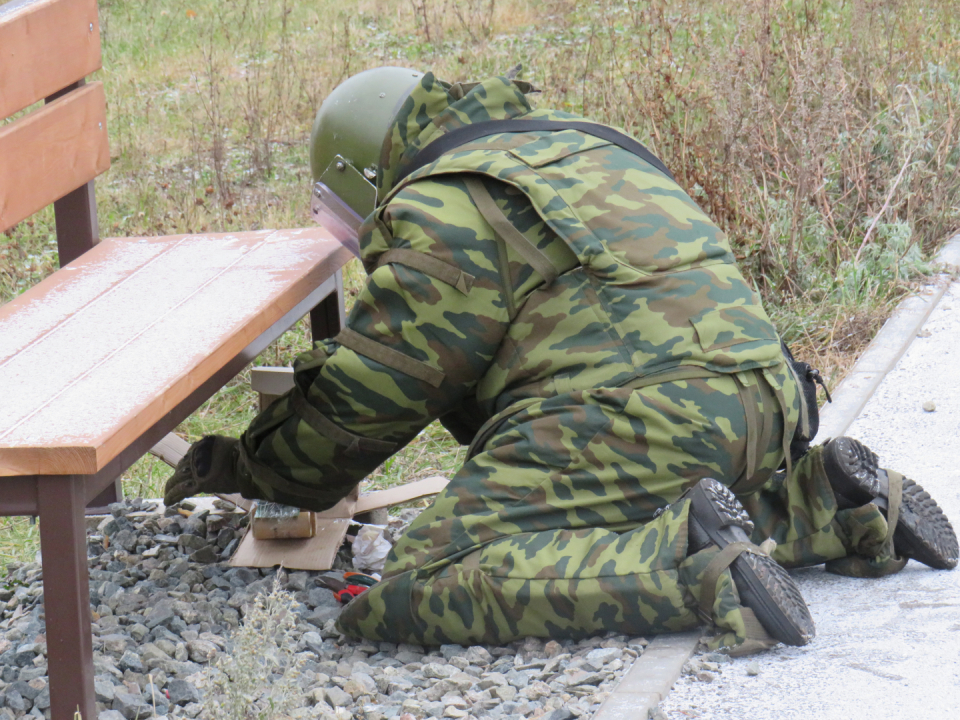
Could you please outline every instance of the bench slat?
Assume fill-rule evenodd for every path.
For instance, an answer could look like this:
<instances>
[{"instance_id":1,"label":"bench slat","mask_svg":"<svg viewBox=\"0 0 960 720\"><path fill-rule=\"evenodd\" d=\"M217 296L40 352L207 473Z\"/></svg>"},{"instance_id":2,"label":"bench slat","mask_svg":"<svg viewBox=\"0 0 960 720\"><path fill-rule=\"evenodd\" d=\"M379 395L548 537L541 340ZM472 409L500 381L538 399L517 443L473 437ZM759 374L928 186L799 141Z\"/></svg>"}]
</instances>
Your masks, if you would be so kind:
<instances>
[{"instance_id":1,"label":"bench slat","mask_svg":"<svg viewBox=\"0 0 960 720\"><path fill-rule=\"evenodd\" d=\"M104 89L97 81L72 92L0 129L0 221L0 231L7 229L104 172L110 167L106 120Z\"/></svg>"},{"instance_id":2,"label":"bench slat","mask_svg":"<svg viewBox=\"0 0 960 720\"><path fill-rule=\"evenodd\" d=\"M101 67L101 51L99 25L96 0L15 0L0 6L0 120L24 108L89 75Z\"/></svg>"},{"instance_id":3,"label":"bench slat","mask_svg":"<svg viewBox=\"0 0 960 720\"><path fill-rule=\"evenodd\" d=\"M106 240L0 309L0 475L95 473L179 402L335 272L351 255L322 228Z\"/></svg>"}]
</instances>

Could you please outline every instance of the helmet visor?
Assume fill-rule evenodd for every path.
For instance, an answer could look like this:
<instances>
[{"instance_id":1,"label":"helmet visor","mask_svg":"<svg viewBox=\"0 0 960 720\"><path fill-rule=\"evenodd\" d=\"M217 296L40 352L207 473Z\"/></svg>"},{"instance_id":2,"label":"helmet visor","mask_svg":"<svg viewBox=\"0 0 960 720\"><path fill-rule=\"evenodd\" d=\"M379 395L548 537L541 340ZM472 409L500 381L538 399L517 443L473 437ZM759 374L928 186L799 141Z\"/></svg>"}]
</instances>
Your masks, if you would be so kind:
<instances>
[{"instance_id":1,"label":"helmet visor","mask_svg":"<svg viewBox=\"0 0 960 720\"><path fill-rule=\"evenodd\" d=\"M338 241L352 252L359 259L360 253L358 234L363 218L338 197L324 182L316 182L312 193L311 206L311 213L315 221L325 227Z\"/></svg>"}]
</instances>

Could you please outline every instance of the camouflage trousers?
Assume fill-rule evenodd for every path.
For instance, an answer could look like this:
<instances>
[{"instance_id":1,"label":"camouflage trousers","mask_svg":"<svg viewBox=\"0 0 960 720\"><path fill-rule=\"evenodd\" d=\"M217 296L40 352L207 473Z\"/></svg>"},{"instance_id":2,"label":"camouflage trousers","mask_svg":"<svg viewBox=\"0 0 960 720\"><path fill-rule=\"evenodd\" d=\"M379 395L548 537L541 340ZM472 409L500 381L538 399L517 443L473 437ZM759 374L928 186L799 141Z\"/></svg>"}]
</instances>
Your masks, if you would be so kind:
<instances>
[{"instance_id":1,"label":"camouflage trousers","mask_svg":"<svg viewBox=\"0 0 960 720\"><path fill-rule=\"evenodd\" d=\"M770 491L752 492L770 481L783 456L784 417L763 377L780 384L791 417L798 413L799 397L791 378L753 371L736 375L664 383L637 389L597 389L550 398L525 408L508 419L410 527L389 556L382 581L350 603L341 614L338 628L346 634L380 640L424 644L504 643L520 637L578 638L610 630L633 635L690 629L702 623L698 615L701 575L717 552L713 547L688 556L687 519L690 502L679 497L702 478L713 477L748 495L751 510L765 518L764 529L780 539L794 565L844 556L851 547L850 536L833 525L823 487L784 481ZM736 590L726 570L717 585L713 614L716 646L742 644L747 634ZM810 535L823 535L822 542L812 543Z\"/></svg>"}]
</instances>

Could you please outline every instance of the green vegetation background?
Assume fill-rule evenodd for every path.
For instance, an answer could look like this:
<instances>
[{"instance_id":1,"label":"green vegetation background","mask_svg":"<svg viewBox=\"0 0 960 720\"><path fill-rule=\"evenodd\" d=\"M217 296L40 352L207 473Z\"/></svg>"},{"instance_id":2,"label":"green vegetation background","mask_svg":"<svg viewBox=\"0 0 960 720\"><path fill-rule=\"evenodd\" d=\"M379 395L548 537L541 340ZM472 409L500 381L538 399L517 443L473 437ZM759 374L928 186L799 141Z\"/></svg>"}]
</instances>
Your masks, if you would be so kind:
<instances>
[{"instance_id":1,"label":"green vegetation background","mask_svg":"<svg viewBox=\"0 0 960 720\"><path fill-rule=\"evenodd\" d=\"M261 0L100 0L103 69L95 76L106 85L112 168L96 183L101 236L133 236L310 225L308 139L313 116L328 91L351 74L386 63L431 70L449 81L483 78L523 63L522 77L542 88L536 104L561 108L625 128L663 158L683 186L728 233L746 273L752 278L787 340L836 383L909 285L930 270L925 260L960 223L960 16L951 0L600 0L361 0L357 2ZM0 236L0 302L6 302L57 268L52 207ZM456 470L463 453L436 423L367 480L373 488ZM239 434L257 410L245 372L206 404L179 429L191 441L207 433ZM0 563L33 556L39 535L28 519L0 519ZM157 497L170 469L149 455L124 477L126 495ZM259 364L284 365L309 344L309 329L303 321L258 359ZM364 280L359 264L347 267L348 306Z\"/></svg>"}]
</instances>

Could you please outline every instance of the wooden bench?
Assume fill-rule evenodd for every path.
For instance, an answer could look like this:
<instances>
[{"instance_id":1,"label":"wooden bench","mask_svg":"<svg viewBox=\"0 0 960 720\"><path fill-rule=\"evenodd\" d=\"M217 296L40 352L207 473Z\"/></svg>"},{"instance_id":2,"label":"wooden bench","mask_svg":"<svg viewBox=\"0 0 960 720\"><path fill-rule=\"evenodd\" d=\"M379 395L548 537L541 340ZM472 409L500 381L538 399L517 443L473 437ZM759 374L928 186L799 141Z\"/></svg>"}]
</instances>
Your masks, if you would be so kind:
<instances>
[{"instance_id":1,"label":"wooden bench","mask_svg":"<svg viewBox=\"0 0 960 720\"><path fill-rule=\"evenodd\" d=\"M0 7L0 119L7 118L44 99L47 103L0 127L0 232L54 203L61 269L0 309L0 515L39 515L51 713L56 720L70 720L78 708L85 720L96 719L84 510L128 468L304 314L311 313L315 338L338 333L343 315L339 269L351 256L324 228L98 240L93 180L110 166L103 85L83 80L101 64L96 0L16 0Z\"/></svg>"}]
</instances>

